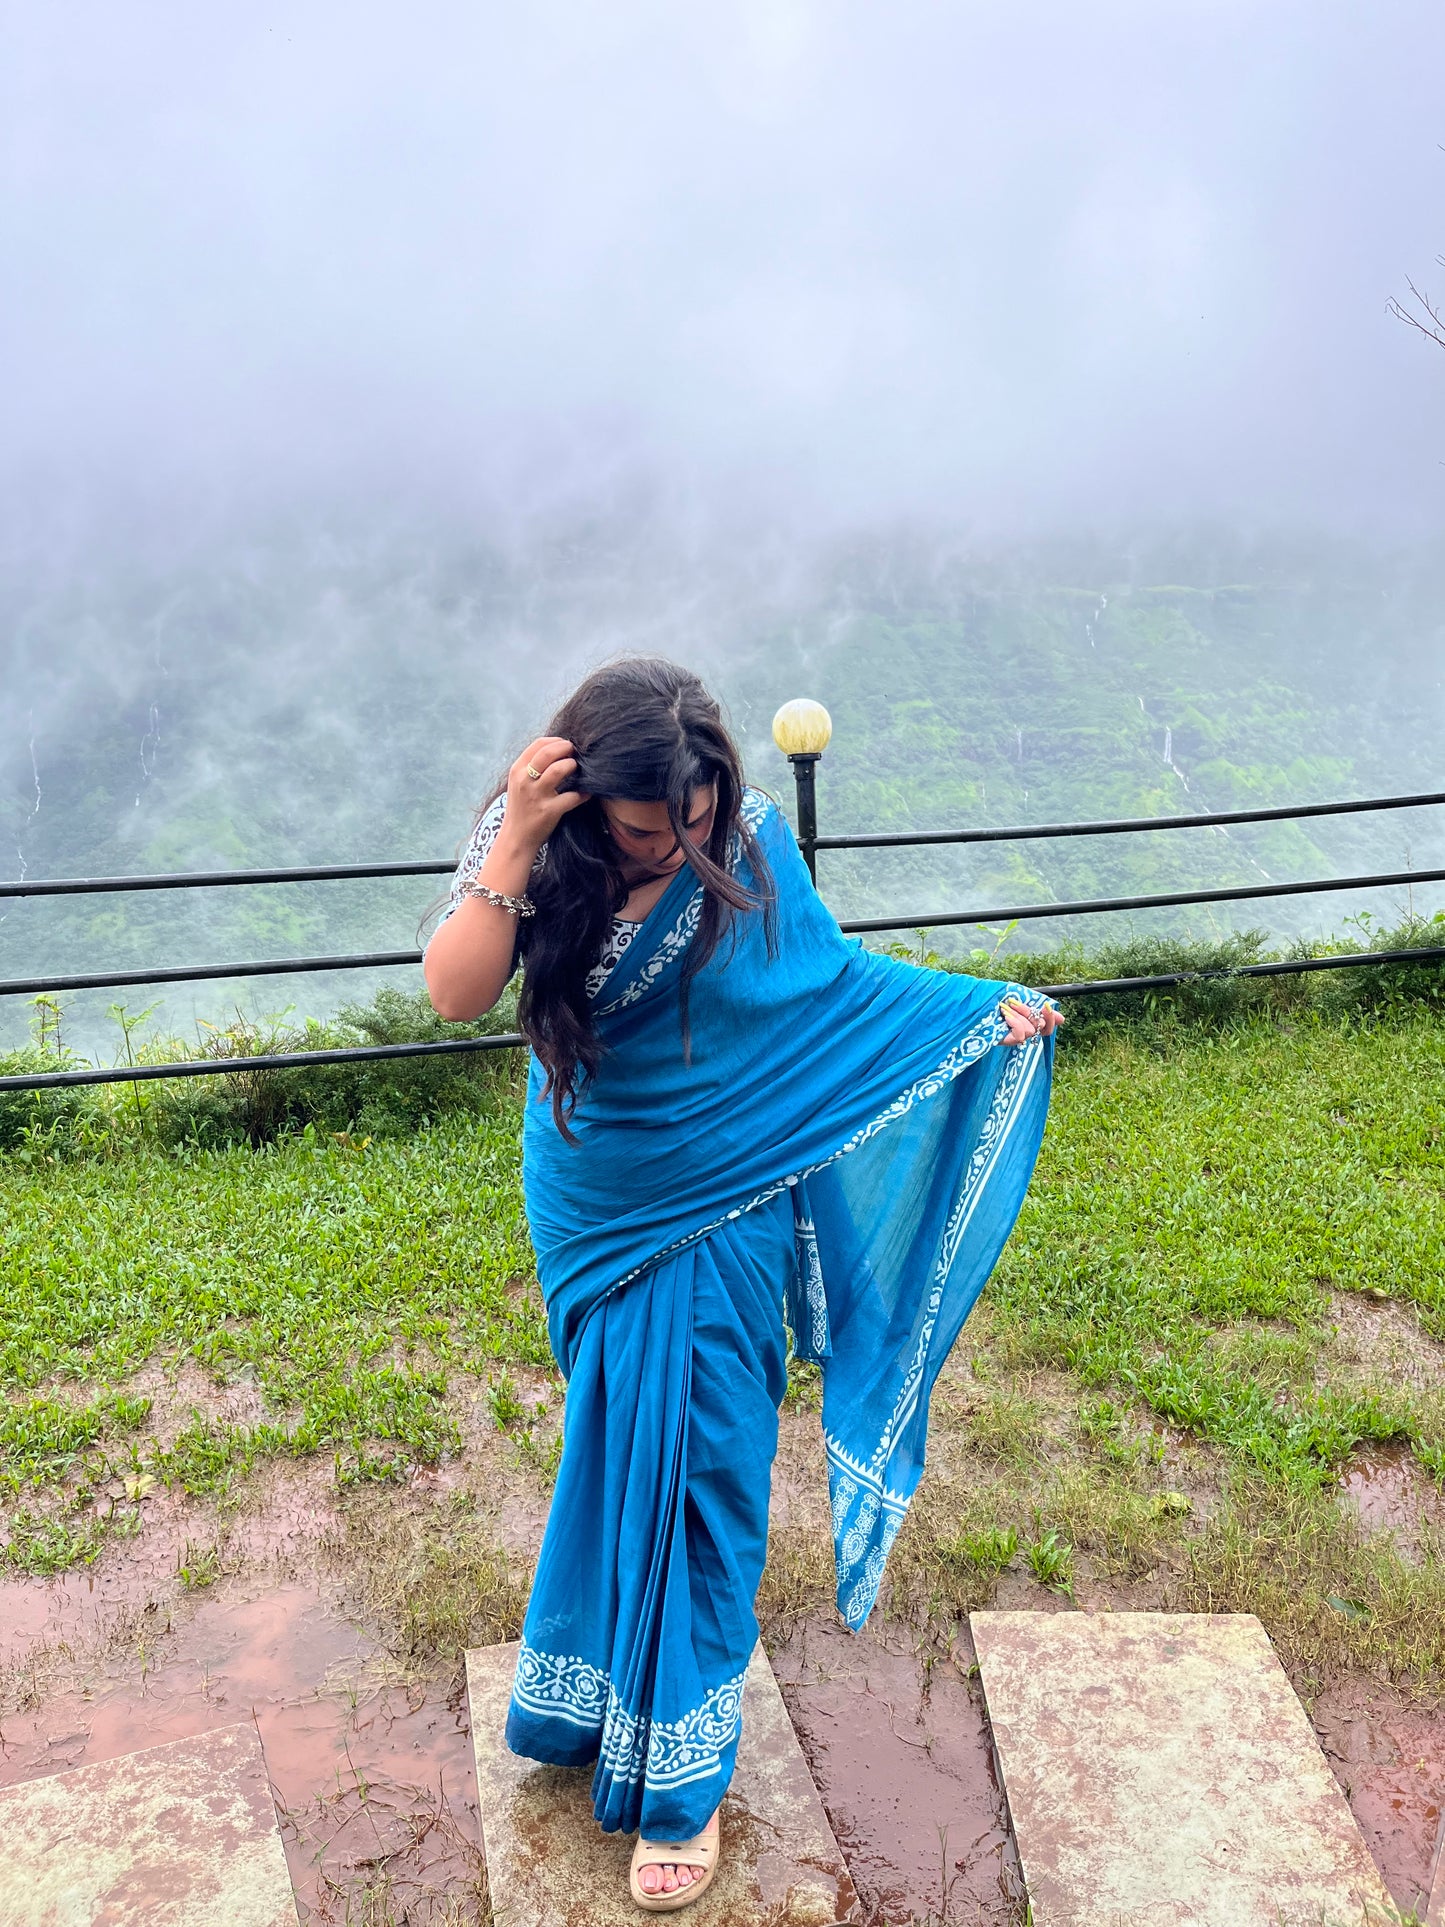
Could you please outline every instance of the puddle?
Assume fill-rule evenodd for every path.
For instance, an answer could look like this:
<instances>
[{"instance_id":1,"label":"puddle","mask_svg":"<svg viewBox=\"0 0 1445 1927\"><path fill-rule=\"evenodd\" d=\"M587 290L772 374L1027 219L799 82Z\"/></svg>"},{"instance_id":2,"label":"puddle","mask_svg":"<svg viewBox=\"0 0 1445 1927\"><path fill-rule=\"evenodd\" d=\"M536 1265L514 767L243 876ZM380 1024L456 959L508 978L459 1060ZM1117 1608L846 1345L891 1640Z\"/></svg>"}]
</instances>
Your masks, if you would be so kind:
<instances>
[{"instance_id":1,"label":"puddle","mask_svg":"<svg viewBox=\"0 0 1445 1927\"><path fill-rule=\"evenodd\" d=\"M362 1892L384 1888L396 1919L465 1921L456 1902L480 1889L481 1859L465 1699L440 1687L406 1686L378 1643L330 1610L311 1586L275 1585L261 1596L242 1598L207 1595L171 1618L165 1606L139 1610L135 1634L85 1688L70 1688L5 1717L0 1732L0 1785L8 1785L255 1717L282 1819L288 1863L305 1919L318 1923L355 1919ZM22 1618L32 1637L64 1624L68 1586L34 1586L46 1604L44 1621L33 1597ZM9 1632L15 1592L13 1585L0 1605Z\"/></svg>"},{"instance_id":2,"label":"puddle","mask_svg":"<svg viewBox=\"0 0 1445 1927\"><path fill-rule=\"evenodd\" d=\"M1411 1701L1388 1689L1343 1685L1323 1692L1315 1704L1312 1718L1323 1749L1346 1795L1389 1889L1403 1911L1424 1907L1436 1858L1445 1840L1445 1704Z\"/></svg>"},{"instance_id":3,"label":"puddle","mask_svg":"<svg viewBox=\"0 0 1445 1927\"><path fill-rule=\"evenodd\" d=\"M285 1467L257 1479L253 1505L224 1519L180 1494L159 1487L130 1509L137 1515L132 1535L108 1542L95 1566L74 1568L49 1580L17 1576L0 1579L0 1720L8 1708L33 1704L108 1653L154 1643L157 1629L186 1623L203 1598L214 1605L214 1595L187 1593L178 1580L179 1569L211 1566L224 1576L249 1571L251 1592L277 1585L301 1563L313 1564L317 1547L338 1525L331 1468ZM230 1597L237 1589L223 1580L220 1590Z\"/></svg>"},{"instance_id":4,"label":"puddle","mask_svg":"<svg viewBox=\"0 0 1445 1927\"><path fill-rule=\"evenodd\" d=\"M1374 1301L1354 1292L1338 1291L1330 1299L1331 1316L1343 1341L1343 1352L1365 1368L1371 1378L1404 1382L1418 1391L1427 1391L1445 1384L1445 1344L1424 1330L1418 1308L1408 1297Z\"/></svg>"},{"instance_id":5,"label":"puddle","mask_svg":"<svg viewBox=\"0 0 1445 1927\"><path fill-rule=\"evenodd\" d=\"M809 1622L773 1658L799 1740L872 1927L920 1920L955 1927L1012 1927L1024 1918L1023 1886L995 1773L980 1693L953 1663L936 1664L925 1688L923 1670L911 1651L891 1651L871 1632L856 1637L833 1625Z\"/></svg>"},{"instance_id":6,"label":"puddle","mask_svg":"<svg viewBox=\"0 0 1445 1927\"><path fill-rule=\"evenodd\" d=\"M1403 1444L1386 1444L1358 1450L1342 1472L1339 1483L1341 1494L1350 1502L1367 1528L1377 1531L1393 1530L1407 1540L1416 1537L1426 1525L1445 1529L1445 1496Z\"/></svg>"}]
</instances>

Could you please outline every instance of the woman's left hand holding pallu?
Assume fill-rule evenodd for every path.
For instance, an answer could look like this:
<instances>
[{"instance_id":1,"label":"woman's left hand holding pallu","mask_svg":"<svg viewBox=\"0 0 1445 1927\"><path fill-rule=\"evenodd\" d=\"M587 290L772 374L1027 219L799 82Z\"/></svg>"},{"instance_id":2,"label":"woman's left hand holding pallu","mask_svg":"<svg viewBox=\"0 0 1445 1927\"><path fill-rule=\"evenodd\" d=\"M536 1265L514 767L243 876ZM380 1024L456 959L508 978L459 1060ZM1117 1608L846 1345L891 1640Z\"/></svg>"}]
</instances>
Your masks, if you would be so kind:
<instances>
[{"instance_id":1,"label":"woman's left hand holding pallu","mask_svg":"<svg viewBox=\"0 0 1445 1927\"><path fill-rule=\"evenodd\" d=\"M999 1013L1007 1028L1008 1034L1001 1042L1005 1045L1017 1045L1030 1041L1036 1037L1049 1037L1064 1021L1063 1011L1052 1002L1046 1002L1039 1010L1027 1005L1016 998L1009 997L1000 1004Z\"/></svg>"}]
</instances>

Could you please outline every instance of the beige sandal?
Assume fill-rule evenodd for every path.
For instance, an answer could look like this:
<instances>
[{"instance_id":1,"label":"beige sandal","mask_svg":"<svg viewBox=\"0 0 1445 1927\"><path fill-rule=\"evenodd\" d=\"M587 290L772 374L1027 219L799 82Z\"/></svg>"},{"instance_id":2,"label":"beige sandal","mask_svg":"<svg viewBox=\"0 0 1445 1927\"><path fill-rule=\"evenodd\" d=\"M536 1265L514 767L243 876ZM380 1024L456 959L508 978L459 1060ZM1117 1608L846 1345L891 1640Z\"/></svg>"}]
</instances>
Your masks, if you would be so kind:
<instances>
[{"instance_id":1,"label":"beige sandal","mask_svg":"<svg viewBox=\"0 0 1445 1927\"><path fill-rule=\"evenodd\" d=\"M720 1835L719 1817L715 1815L704 1833L687 1842L653 1842L639 1837L633 1853L630 1874L630 1890L633 1901L642 1910L652 1912L672 1911L688 1906L700 1897L711 1883L716 1866ZM639 1885L638 1874L643 1867L663 1864L700 1866L704 1871L686 1886L667 1892L648 1893Z\"/></svg>"}]
</instances>

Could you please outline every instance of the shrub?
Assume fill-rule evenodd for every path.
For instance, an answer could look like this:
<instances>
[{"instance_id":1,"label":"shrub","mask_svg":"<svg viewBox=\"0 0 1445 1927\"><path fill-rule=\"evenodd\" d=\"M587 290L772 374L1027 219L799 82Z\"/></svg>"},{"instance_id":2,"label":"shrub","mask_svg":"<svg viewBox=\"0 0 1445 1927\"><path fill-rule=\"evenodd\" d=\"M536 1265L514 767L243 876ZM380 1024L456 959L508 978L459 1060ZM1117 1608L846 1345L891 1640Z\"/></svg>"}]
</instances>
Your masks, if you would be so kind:
<instances>
[{"instance_id":1,"label":"shrub","mask_svg":"<svg viewBox=\"0 0 1445 1927\"><path fill-rule=\"evenodd\" d=\"M379 1135L410 1131L447 1112L482 1109L521 1087L522 1060L514 1050L233 1071L174 1080L0 1093L0 1150L24 1156L54 1157L110 1146L139 1135L175 1150L264 1144L305 1127ZM137 1062L226 1062L291 1053L491 1035L515 1029L515 998L509 992L495 1010L472 1024L449 1024L438 1018L425 994L385 988L366 1006L346 1006L329 1021L288 1022L285 1013L257 1022L239 1017L229 1025L206 1026L199 1046L173 1036L155 1035L133 1050ZM0 1059L0 1073L24 1074L85 1067L84 1061L59 1045L48 1017L46 1039Z\"/></svg>"},{"instance_id":2,"label":"shrub","mask_svg":"<svg viewBox=\"0 0 1445 1927\"><path fill-rule=\"evenodd\" d=\"M490 1051L281 1069L240 1070L144 1084L0 1093L0 1153L47 1158L113 1148L140 1133L175 1151L246 1144L259 1147L306 1128L380 1136L408 1133L449 1112L482 1110L521 1091L525 1060L519 1051ZM925 930L914 944L890 944L891 953L939 969L1040 986L1187 973L1181 984L1070 997L1065 1045L1071 1050L1120 1032L1159 1046L1185 1030L1227 1032L1257 1021L1372 1022L1422 1007L1445 1008L1445 971L1434 961L1263 977L1219 976L1245 964L1311 955L1303 944L1271 952L1266 932L1254 930L1203 939L1131 938L1087 954L1074 943L1039 952L1005 952L1012 930L994 931L995 947L954 961L929 950ZM449 1024L436 1015L425 993L384 988L367 1005L348 1005L327 1021L287 1022L287 1015L210 1027L199 1047L172 1036L154 1036L134 1051L138 1061L228 1061L298 1052L482 1036L516 1029L515 995L509 990L495 1010L472 1024ZM1367 957L1374 951L1445 947L1444 913L1387 927L1366 914L1349 921L1352 934L1318 946L1314 954ZM59 1005L38 999L34 1044L0 1059L0 1075L85 1067L61 1042ZM137 1021L117 1012L128 1042Z\"/></svg>"},{"instance_id":3,"label":"shrub","mask_svg":"<svg viewBox=\"0 0 1445 1927\"><path fill-rule=\"evenodd\" d=\"M64 1087L59 1089L0 1091L0 1151L13 1152L31 1143L57 1138L70 1139L83 1116L91 1109L95 1101L85 1087ZM40 1074L86 1067L67 1051L58 1052L31 1046L0 1056L0 1076Z\"/></svg>"},{"instance_id":4,"label":"shrub","mask_svg":"<svg viewBox=\"0 0 1445 1927\"><path fill-rule=\"evenodd\" d=\"M1340 956L1417 948L1445 948L1445 914L1386 926L1366 913L1349 921L1355 934L1312 946L1302 942L1270 950L1268 932L1253 930L1202 939L1157 937L1129 938L1087 954L1075 943L1040 952L976 951L962 961L945 961L906 946L893 946L895 953L957 972L1039 987L1197 972L1176 985L1082 995L1067 999L1069 1040L1074 1045L1122 1030L1166 1036L1182 1027L1230 1029L1257 1018L1371 1019L1418 1007L1445 1008L1445 970L1439 960L1253 977L1208 975L1260 962L1298 960L1311 955Z\"/></svg>"},{"instance_id":5,"label":"shrub","mask_svg":"<svg viewBox=\"0 0 1445 1927\"><path fill-rule=\"evenodd\" d=\"M236 1072L162 1085L152 1101L156 1135L166 1144L217 1145L244 1142L259 1145L306 1126L379 1135L409 1131L446 1112L482 1109L519 1081L516 1053L497 1051ZM442 1040L496 1034L515 1027L515 1002L509 995L493 1012L470 1024L447 1024L435 1014L425 993L383 988L367 1006L345 1006L331 1022L265 1030L241 1022L213 1033L204 1054L228 1058ZM172 1039L155 1055L168 1057L177 1049Z\"/></svg>"}]
</instances>

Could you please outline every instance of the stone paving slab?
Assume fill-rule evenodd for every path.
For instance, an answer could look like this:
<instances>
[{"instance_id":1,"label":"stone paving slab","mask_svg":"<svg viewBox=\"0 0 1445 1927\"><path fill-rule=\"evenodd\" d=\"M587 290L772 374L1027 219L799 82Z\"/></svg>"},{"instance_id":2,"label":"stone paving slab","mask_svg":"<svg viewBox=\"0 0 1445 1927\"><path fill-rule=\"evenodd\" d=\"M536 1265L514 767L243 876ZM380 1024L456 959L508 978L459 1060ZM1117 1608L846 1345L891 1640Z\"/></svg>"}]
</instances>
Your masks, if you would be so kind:
<instances>
[{"instance_id":1,"label":"stone paving slab","mask_svg":"<svg viewBox=\"0 0 1445 1927\"><path fill-rule=\"evenodd\" d=\"M297 1915L258 1733L249 1721L0 1790L0 1921L7 1927L297 1927Z\"/></svg>"},{"instance_id":2,"label":"stone paving slab","mask_svg":"<svg viewBox=\"0 0 1445 1927\"><path fill-rule=\"evenodd\" d=\"M589 1792L591 1771L541 1766L510 1753L502 1736L518 1648L509 1643L467 1653L467 1676L483 1835L495 1927L630 1927L662 1917L636 1909L628 1892L628 1869L635 1836L602 1833L593 1817ZM694 1927L814 1927L853 1918L854 1893L767 1660L758 1647L749 1666L744 1692L743 1733L733 1785L722 1807L720 1864L708 1893L676 1917Z\"/></svg>"},{"instance_id":3,"label":"stone paving slab","mask_svg":"<svg viewBox=\"0 0 1445 1927\"><path fill-rule=\"evenodd\" d=\"M1431 1876L1430 1892L1424 1909L1423 1918L1426 1927L1445 1927L1445 1798L1442 1798Z\"/></svg>"},{"instance_id":4,"label":"stone paving slab","mask_svg":"<svg viewBox=\"0 0 1445 1927\"><path fill-rule=\"evenodd\" d=\"M1264 1630L1252 1615L981 1612L970 1619L998 1759L1036 1927L1377 1927L1399 1919L1356 1823Z\"/></svg>"}]
</instances>

